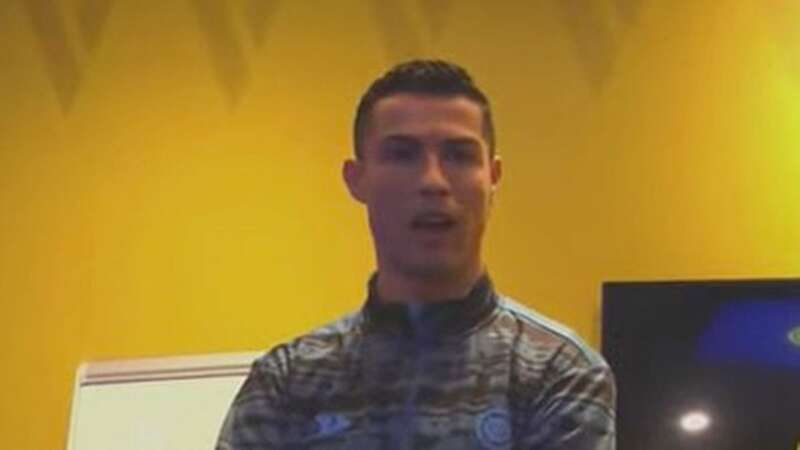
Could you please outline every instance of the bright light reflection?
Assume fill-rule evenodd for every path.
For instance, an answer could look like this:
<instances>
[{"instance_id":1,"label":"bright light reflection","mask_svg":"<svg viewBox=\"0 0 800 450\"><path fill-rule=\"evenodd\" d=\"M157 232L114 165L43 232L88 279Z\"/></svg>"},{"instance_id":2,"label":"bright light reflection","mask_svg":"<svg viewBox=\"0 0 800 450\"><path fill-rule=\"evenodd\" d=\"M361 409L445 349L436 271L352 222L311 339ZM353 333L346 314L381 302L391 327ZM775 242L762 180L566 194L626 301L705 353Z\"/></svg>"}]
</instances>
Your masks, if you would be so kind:
<instances>
[{"instance_id":1,"label":"bright light reflection","mask_svg":"<svg viewBox=\"0 0 800 450\"><path fill-rule=\"evenodd\" d=\"M707 429L711 423L711 419L707 413L700 411L692 411L683 415L680 420L680 426L685 431L692 434L701 432Z\"/></svg>"},{"instance_id":2,"label":"bright light reflection","mask_svg":"<svg viewBox=\"0 0 800 450\"><path fill-rule=\"evenodd\" d=\"M795 345L799 347L800 347L800 326L797 326L790 330L787 336L790 342Z\"/></svg>"}]
</instances>

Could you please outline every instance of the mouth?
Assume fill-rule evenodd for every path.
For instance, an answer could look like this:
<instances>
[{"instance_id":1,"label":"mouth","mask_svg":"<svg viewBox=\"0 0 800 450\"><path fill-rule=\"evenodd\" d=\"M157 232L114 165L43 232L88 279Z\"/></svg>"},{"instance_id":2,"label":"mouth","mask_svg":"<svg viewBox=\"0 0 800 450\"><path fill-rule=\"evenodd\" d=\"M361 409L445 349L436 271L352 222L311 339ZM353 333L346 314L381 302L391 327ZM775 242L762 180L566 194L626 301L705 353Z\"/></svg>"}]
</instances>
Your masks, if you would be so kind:
<instances>
[{"instance_id":1,"label":"mouth","mask_svg":"<svg viewBox=\"0 0 800 450\"><path fill-rule=\"evenodd\" d=\"M420 213L414 216L410 224L412 230L425 232L440 233L448 231L454 227L457 223L454 217L450 214L442 212L435 211L433 212L426 212Z\"/></svg>"}]
</instances>

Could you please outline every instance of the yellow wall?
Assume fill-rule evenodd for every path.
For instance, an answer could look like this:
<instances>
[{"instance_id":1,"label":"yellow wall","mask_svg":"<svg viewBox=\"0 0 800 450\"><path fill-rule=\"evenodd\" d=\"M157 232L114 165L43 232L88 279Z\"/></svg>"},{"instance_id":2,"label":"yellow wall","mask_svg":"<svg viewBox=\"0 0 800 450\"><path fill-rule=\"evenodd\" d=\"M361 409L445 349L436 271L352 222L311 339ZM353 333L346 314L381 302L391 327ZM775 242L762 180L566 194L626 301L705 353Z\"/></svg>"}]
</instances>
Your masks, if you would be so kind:
<instances>
[{"instance_id":1,"label":"yellow wall","mask_svg":"<svg viewBox=\"0 0 800 450\"><path fill-rule=\"evenodd\" d=\"M0 432L8 449L33 450L63 448L73 372L82 360L261 349L359 305L373 260L363 211L347 197L339 178L339 162L350 153L349 131L354 105L366 84L390 64L411 56L442 56L467 65L493 98L505 173L487 243L489 265L501 290L572 326L596 345L600 282L612 279L791 276L800 273L800 5L794 0L691 1L641 0L496 2L443 0L367 0L269 1L7 0L0 2L0 295L2 299Z\"/></svg>"}]
</instances>

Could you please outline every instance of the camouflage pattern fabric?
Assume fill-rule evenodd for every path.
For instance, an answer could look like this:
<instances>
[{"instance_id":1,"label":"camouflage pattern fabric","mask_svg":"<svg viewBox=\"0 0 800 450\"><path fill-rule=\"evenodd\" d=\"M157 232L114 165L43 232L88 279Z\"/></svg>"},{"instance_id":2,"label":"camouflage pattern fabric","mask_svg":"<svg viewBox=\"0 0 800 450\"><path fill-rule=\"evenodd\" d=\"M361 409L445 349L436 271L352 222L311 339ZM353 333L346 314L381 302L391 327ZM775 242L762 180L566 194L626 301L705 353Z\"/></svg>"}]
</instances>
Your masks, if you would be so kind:
<instances>
[{"instance_id":1,"label":"camouflage pattern fabric","mask_svg":"<svg viewBox=\"0 0 800 450\"><path fill-rule=\"evenodd\" d=\"M318 449L397 450L502 450L511 449L542 450L613 450L615 446L614 410L615 392L614 379L606 363L568 329L495 292L488 277L484 275L467 298L433 304L386 304L377 300L374 275L370 282L368 300L359 311L272 350L254 362L252 369L232 404L217 442L216 450Z\"/></svg>"}]
</instances>

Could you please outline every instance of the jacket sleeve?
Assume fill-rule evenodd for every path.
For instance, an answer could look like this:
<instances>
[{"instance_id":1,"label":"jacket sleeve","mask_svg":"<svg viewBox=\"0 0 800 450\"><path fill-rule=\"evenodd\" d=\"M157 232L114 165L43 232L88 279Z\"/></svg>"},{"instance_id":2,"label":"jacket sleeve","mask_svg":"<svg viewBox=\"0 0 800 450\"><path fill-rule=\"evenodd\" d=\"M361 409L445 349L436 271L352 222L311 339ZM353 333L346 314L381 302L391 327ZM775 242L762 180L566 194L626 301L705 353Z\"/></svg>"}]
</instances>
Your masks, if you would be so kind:
<instances>
[{"instance_id":1,"label":"jacket sleeve","mask_svg":"<svg viewBox=\"0 0 800 450\"><path fill-rule=\"evenodd\" d=\"M531 413L525 418L519 448L527 450L614 450L616 446L615 418L616 390L614 378L609 368L602 360L588 363L584 360L579 363L575 358L568 364L558 368L531 406Z\"/></svg>"},{"instance_id":2,"label":"jacket sleeve","mask_svg":"<svg viewBox=\"0 0 800 450\"><path fill-rule=\"evenodd\" d=\"M286 430L286 420L284 396L285 372L280 369L282 365L276 364L277 356L274 352L255 361L248 375L236 396L224 420L215 448L217 450L275 450L280 448L282 435Z\"/></svg>"}]
</instances>

